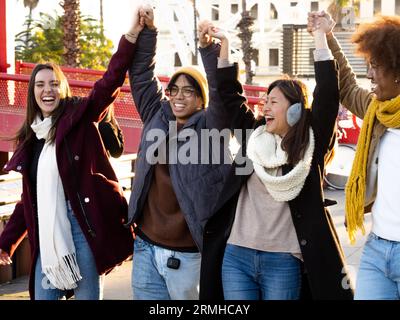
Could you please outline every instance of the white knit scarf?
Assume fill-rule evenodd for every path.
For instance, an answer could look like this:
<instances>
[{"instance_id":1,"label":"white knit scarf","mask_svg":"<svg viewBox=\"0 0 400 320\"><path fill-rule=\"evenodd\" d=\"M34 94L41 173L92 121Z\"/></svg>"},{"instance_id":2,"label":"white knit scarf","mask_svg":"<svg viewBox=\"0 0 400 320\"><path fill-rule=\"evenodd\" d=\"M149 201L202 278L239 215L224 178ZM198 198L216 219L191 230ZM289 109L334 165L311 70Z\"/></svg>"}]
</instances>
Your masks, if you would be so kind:
<instances>
[{"instance_id":1,"label":"white knit scarf","mask_svg":"<svg viewBox=\"0 0 400 320\"><path fill-rule=\"evenodd\" d=\"M250 136L247 149L247 155L252 160L255 172L262 182L271 196L277 201L288 201L293 199L299 194L310 171L313 153L315 144L313 131L310 127L309 134L309 143L303 159L298 162L290 172L282 176L276 176L278 168L287 163L287 153L281 149L281 144L282 138L278 135L269 133L265 130L265 126L260 126Z\"/></svg>"},{"instance_id":2,"label":"white knit scarf","mask_svg":"<svg viewBox=\"0 0 400 320\"><path fill-rule=\"evenodd\" d=\"M56 158L56 150L55 143L48 142L49 134L52 124L52 120L49 116L42 121L38 115L31 126L38 139L47 139L39 158L37 172L37 201L39 232L39 241L42 270L48 279L56 288L64 290L69 289L73 289L77 287L77 283L81 278L80 271L76 259L75 247L73 241L70 222L67 215L67 207L66 200L62 183L59 173Z\"/></svg>"}]
</instances>

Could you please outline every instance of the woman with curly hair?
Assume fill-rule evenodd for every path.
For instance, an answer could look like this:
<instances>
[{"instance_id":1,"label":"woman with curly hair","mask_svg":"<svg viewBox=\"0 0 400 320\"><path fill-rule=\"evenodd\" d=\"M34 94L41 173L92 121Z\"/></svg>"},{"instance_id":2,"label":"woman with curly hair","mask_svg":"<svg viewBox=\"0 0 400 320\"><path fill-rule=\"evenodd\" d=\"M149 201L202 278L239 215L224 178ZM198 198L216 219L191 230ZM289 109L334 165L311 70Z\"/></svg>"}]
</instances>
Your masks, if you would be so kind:
<instances>
[{"instance_id":1,"label":"woman with curly hair","mask_svg":"<svg viewBox=\"0 0 400 320\"><path fill-rule=\"evenodd\" d=\"M372 228L364 248L357 277L355 299L400 299L400 214L399 210L400 202L398 183L400 179L400 60L400 17L382 16L370 23L362 24L353 36L352 40L356 45L358 53L365 57L369 65L367 76L371 81L371 90L362 89L356 82L356 77L332 32L328 32L328 44L340 67L340 98L343 105L364 121L359 138L353 168L346 187L346 211L347 229L351 242L355 243L355 233L360 228L364 234L364 212L372 212ZM309 28L312 28L313 20L320 14L312 13L309 17ZM327 14L322 13L326 18L331 19Z\"/></svg>"}]
</instances>

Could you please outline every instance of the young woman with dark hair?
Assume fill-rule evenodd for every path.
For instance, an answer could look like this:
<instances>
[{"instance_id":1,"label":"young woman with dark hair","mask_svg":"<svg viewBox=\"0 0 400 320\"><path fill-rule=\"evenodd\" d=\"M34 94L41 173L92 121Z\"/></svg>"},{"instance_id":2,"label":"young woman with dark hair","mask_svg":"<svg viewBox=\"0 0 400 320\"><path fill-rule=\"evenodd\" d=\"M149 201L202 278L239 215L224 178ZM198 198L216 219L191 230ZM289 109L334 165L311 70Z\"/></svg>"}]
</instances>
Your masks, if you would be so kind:
<instances>
[{"instance_id":1,"label":"young woman with dark hair","mask_svg":"<svg viewBox=\"0 0 400 320\"><path fill-rule=\"evenodd\" d=\"M95 300L102 298L102 276L130 256L133 239L131 231L123 226L127 218L127 204L116 176L108 159L95 123L99 122L106 109L116 98L134 54L136 39L143 28L142 13L135 9L133 26L127 34L121 38L117 52L112 57L107 70L101 79L96 82L88 97L72 97L68 82L59 67L49 63L36 65L29 80L26 118L16 137L16 150L4 169L8 171L14 170L22 174L23 194L0 237L0 265L11 264L10 258L27 232L31 250L31 269L29 287L31 299L42 300L56 300L73 293L76 299Z\"/></svg>"},{"instance_id":2,"label":"young woman with dark hair","mask_svg":"<svg viewBox=\"0 0 400 320\"><path fill-rule=\"evenodd\" d=\"M200 299L266 300L310 298L315 299L353 299L352 290L347 281L343 253L330 215L324 204L322 181L325 155L335 134L334 129L339 103L338 76L335 63L327 46L325 31L329 26L326 21L314 34L316 49L314 53L316 82L312 107L308 106L306 86L298 80L288 79L277 80L270 85L264 101L264 119L256 121L246 105L242 87L239 81L237 65L229 66L225 56L220 55L220 64L217 73L218 87L223 104L234 120L232 129L254 129L248 138L243 132L242 150L237 153L247 157L246 165L253 168L243 175L243 161L237 158L215 208L216 213L210 218L204 229L204 235L200 290ZM218 37L218 31L210 29L210 36Z\"/></svg>"}]
</instances>

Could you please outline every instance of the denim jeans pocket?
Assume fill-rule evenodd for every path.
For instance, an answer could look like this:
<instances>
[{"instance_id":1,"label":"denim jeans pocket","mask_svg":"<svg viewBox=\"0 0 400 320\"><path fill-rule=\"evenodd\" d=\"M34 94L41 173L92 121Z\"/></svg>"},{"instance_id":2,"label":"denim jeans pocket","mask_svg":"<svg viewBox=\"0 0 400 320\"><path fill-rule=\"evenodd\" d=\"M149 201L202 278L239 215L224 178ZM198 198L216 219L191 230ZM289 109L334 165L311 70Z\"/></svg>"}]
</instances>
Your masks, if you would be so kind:
<instances>
[{"instance_id":1,"label":"denim jeans pocket","mask_svg":"<svg viewBox=\"0 0 400 320\"><path fill-rule=\"evenodd\" d=\"M378 238L372 231L368 234L366 242L371 242L373 240L377 240Z\"/></svg>"},{"instance_id":2,"label":"denim jeans pocket","mask_svg":"<svg viewBox=\"0 0 400 320\"><path fill-rule=\"evenodd\" d=\"M149 246L149 244L138 236L136 236L134 243L134 251L141 251L147 249Z\"/></svg>"}]
</instances>

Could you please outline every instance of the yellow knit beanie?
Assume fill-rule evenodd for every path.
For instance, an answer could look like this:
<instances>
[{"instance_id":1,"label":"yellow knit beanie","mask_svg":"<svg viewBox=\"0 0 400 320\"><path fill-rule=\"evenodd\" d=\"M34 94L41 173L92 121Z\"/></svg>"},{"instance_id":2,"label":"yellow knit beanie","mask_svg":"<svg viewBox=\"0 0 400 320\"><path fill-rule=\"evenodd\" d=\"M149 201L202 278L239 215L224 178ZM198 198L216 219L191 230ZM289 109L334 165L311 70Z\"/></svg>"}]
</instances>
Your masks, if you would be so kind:
<instances>
[{"instance_id":1,"label":"yellow knit beanie","mask_svg":"<svg viewBox=\"0 0 400 320\"><path fill-rule=\"evenodd\" d=\"M180 74L186 74L192 76L199 85L201 89L201 96L203 100L205 108L207 107L208 101L208 83L206 78L201 71L194 67L190 66L180 68L172 75L171 79Z\"/></svg>"}]
</instances>

